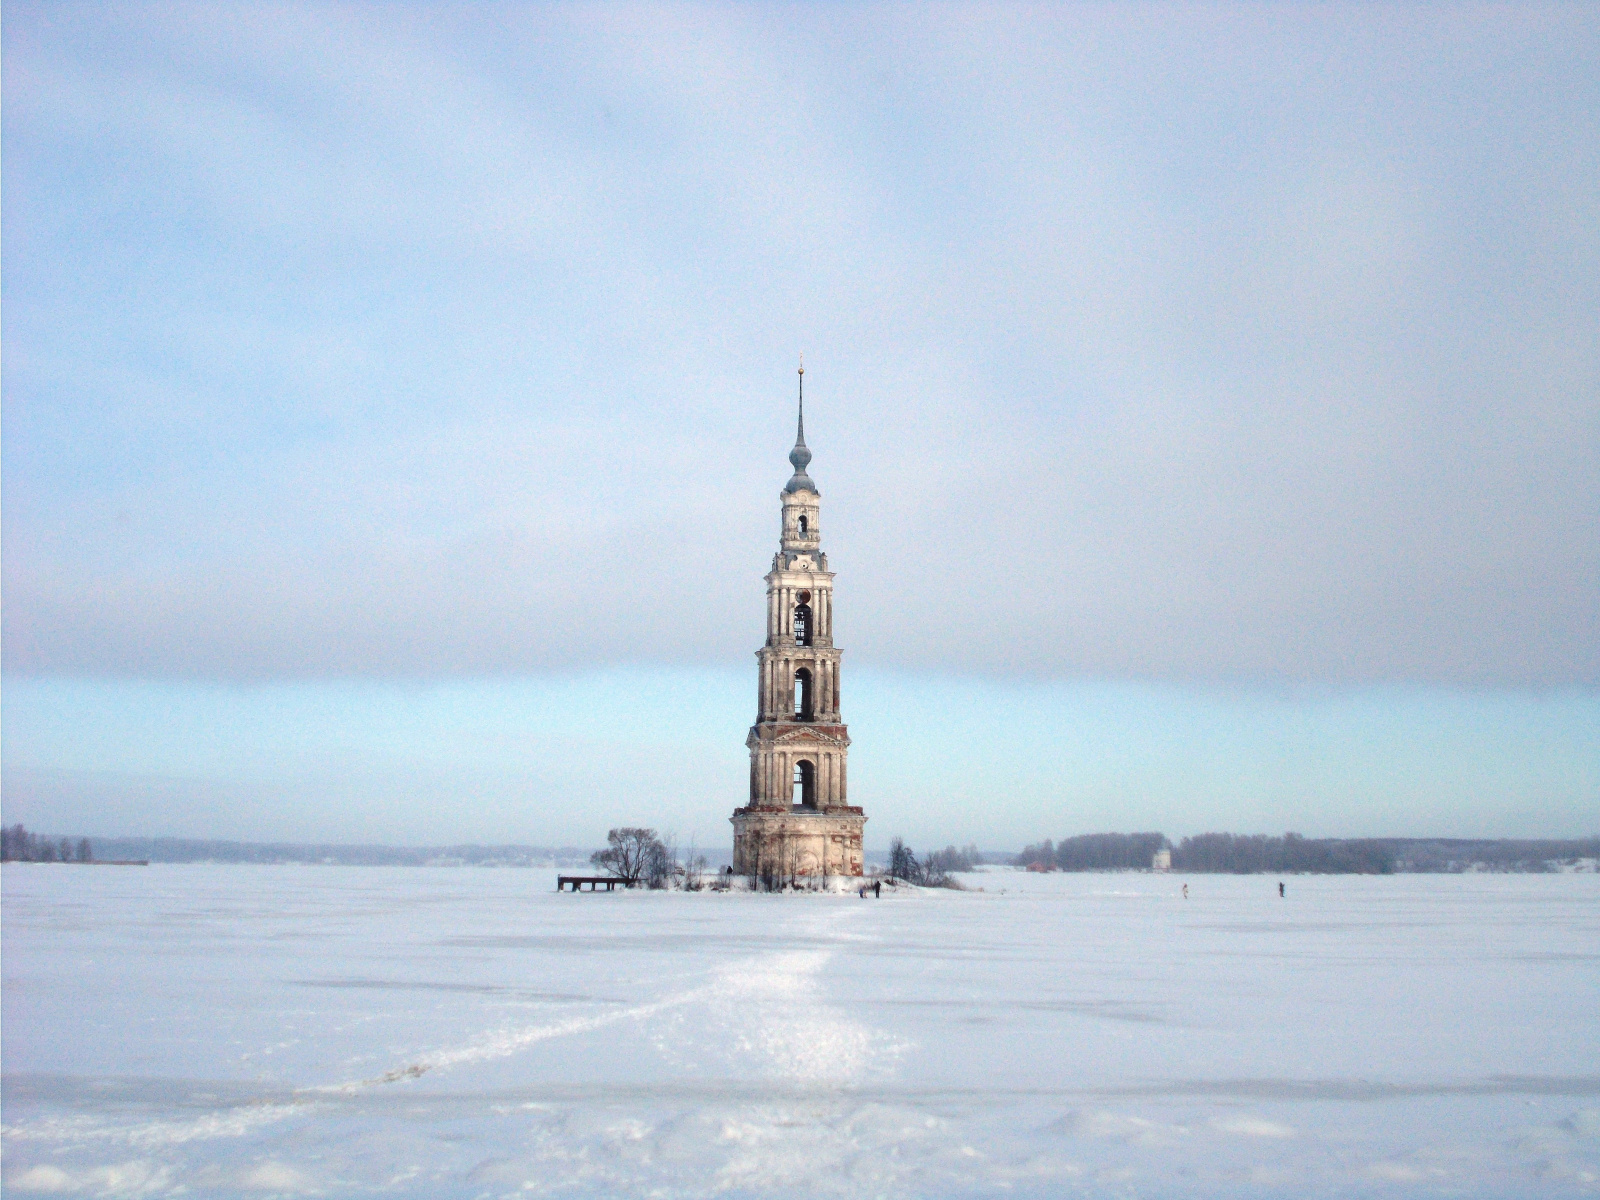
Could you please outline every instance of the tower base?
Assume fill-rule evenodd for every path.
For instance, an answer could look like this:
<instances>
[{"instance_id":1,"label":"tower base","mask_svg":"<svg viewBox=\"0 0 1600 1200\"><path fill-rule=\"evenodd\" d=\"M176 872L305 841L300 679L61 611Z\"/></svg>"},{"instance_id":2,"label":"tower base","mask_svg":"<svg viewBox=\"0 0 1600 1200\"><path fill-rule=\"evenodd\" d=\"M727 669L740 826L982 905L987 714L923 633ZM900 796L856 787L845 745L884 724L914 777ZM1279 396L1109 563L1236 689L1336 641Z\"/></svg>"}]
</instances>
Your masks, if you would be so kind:
<instances>
[{"instance_id":1,"label":"tower base","mask_svg":"<svg viewBox=\"0 0 1600 1200\"><path fill-rule=\"evenodd\" d=\"M865 819L861 808L841 806L829 810L737 808L731 820L734 827L734 852L733 871L737 874L775 877L839 875L859 876L863 873L862 840Z\"/></svg>"}]
</instances>

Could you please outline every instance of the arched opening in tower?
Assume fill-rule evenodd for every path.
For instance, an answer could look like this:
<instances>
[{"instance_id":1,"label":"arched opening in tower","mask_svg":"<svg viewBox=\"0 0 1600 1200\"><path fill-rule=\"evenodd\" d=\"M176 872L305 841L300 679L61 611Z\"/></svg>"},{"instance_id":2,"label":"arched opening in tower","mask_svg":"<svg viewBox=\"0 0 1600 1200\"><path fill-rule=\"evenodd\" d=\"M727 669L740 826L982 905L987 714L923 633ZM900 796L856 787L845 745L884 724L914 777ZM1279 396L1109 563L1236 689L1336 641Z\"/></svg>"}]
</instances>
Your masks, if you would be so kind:
<instances>
[{"instance_id":1,"label":"arched opening in tower","mask_svg":"<svg viewBox=\"0 0 1600 1200\"><path fill-rule=\"evenodd\" d=\"M813 679L811 672L806 668L800 668L795 672L794 716L796 720L809 721L814 720Z\"/></svg>"},{"instance_id":2,"label":"arched opening in tower","mask_svg":"<svg viewBox=\"0 0 1600 1200\"><path fill-rule=\"evenodd\" d=\"M808 604L802 603L796 607L794 615L794 629L796 644L809 647L812 643L813 622L811 610Z\"/></svg>"},{"instance_id":3,"label":"arched opening in tower","mask_svg":"<svg viewBox=\"0 0 1600 1200\"><path fill-rule=\"evenodd\" d=\"M796 807L810 809L815 808L815 790L814 786L815 772L814 764L806 759L795 763L793 789L793 802Z\"/></svg>"}]
</instances>

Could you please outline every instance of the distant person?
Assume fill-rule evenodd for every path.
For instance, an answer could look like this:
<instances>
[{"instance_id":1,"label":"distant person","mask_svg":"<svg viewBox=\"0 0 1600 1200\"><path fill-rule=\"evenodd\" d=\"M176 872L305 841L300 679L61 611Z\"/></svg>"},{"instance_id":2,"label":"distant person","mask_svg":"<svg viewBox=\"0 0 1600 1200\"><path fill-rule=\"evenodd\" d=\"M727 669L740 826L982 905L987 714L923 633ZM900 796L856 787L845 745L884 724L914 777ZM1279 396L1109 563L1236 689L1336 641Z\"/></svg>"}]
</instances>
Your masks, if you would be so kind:
<instances>
[{"instance_id":1,"label":"distant person","mask_svg":"<svg viewBox=\"0 0 1600 1200\"><path fill-rule=\"evenodd\" d=\"M1280 898L1285 898L1285 884L1281 881L1278 882L1278 890Z\"/></svg>"},{"instance_id":2,"label":"distant person","mask_svg":"<svg viewBox=\"0 0 1600 1200\"><path fill-rule=\"evenodd\" d=\"M1189 887L1186 882L1182 887L1182 895L1186 901L1189 897Z\"/></svg>"},{"instance_id":3,"label":"distant person","mask_svg":"<svg viewBox=\"0 0 1600 1200\"><path fill-rule=\"evenodd\" d=\"M881 886L882 888L881 880L875 882L874 887L875 898L881 898Z\"/></svg>"}]
</instances>

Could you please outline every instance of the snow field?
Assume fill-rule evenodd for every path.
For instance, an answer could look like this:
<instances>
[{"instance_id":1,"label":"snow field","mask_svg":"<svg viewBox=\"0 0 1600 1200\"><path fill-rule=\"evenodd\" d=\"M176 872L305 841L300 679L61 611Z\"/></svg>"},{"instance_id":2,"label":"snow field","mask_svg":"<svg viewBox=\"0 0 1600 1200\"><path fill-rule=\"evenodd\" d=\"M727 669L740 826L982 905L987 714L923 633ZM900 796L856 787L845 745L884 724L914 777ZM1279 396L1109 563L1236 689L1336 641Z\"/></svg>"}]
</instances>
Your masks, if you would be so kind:
<instances>
[{"instance_id":1,"label":"snow field","mask_svg":"<svg viewBox=\"0 0 1600 1200\"><path fill-rule=\"evenodd\" d=\"M336 867L160 866L145 869L9 864L3 870L3 1184L6 1195L823 1196L1565 1196L1600 1192L1600 876L1290 877L1281 901L1273 877L985 874L967 877L979 891L885 895L555 894L554 871Z\"/></svg>"}]
</instances>

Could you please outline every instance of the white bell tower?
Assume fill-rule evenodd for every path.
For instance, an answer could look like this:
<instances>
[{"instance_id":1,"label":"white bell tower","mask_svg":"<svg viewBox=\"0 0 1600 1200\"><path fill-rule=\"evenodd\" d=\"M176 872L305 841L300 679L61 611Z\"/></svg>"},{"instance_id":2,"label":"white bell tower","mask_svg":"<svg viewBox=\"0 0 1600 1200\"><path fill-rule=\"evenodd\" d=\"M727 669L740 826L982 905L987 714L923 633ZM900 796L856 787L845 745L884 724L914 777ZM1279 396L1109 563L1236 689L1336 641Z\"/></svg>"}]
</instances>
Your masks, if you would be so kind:
<instances>
[{"instance_id":1,"label":"white bell tower","mask_svg":"<svg viewBox=\"0 0 1600 1200\"><path fill-rule=\"evenodd\" d=\"M734 871L744 874L770 876L861 875L863 810L847 803L847 751L850 741L840 713L840 651L833 643L833 576L820 545L820 495L806 471L812 456L804 440L802 363L797 441L789 456L795 472L780 495L783 516L779 548L767 577L767 632L764 646L758 652L758 714L746 741L752 755L748 806L734 810Z\"/></svg>"}]
</instances>

